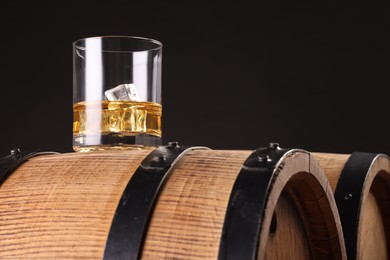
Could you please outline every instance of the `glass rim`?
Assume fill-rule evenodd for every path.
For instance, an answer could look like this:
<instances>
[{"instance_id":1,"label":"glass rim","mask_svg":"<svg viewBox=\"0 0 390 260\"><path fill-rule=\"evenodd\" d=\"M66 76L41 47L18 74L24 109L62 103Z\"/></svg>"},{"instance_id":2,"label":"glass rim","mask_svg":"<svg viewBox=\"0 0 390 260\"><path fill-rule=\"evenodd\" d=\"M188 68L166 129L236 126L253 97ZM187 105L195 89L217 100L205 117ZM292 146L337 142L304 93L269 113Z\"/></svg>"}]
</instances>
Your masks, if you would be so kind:
<instances>
[{"instance_id":1,"label":"glass rim","mask_svg":"<svg viewBox=\"0 0 390 260\"><path fill-rule=\"evenodd\" d=\"M103 52L122 53L132 53L150 51L162 49L163 45L160 41L151 38L138 36L113 35L109 35L107 36L95 36L82 38L75 40L72 44L75 49L82 50L86 50L85 46L81 46L80 42L86 42L87 40L108 39L119 39L136 40L140 40L154 44L157 47L152 48L148 48L144 50L112 50L104 49L100 50Z\"/></svg>"}]
</instances>

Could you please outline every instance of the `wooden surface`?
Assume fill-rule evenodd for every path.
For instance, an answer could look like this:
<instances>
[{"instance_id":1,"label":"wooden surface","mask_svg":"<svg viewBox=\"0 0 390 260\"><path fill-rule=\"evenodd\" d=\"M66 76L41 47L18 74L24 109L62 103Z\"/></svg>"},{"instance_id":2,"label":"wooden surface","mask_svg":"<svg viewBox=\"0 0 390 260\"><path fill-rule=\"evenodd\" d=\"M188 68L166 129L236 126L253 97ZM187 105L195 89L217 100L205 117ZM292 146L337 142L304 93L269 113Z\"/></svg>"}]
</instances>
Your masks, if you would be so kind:
<instances>
[{"instance_id":1,"label":"wooden surface","mask_svg":"<svg viewBox=\"0 0 390 260\"><path fill-rule=\"evenodd\" d=\"M286 192L298 211L305 230L308 241L310 254L313 259L346 259L346 254L341 225L335 201L327 179L318 163L310 154L303 151L292 152L285 155L283 159L275 170L272 182L272 188L267 202L265 215L263 221L263 226L260 235L259 255L257 259L268 259L270 254L276 254L271 251L266 251L268 241L263 242L263 238L267 238L271 225L273 213L277 210L277 206L281 193ZM294 252L301 255L300 242L295 242L302 238L299 233L295 233L295 236L292 241L285 241L277 246L273 245L273 252L278 247L280 252L295 244L299 247L288 249L286 253L278 252L277 254L287 254L287 252ZM307 255L304 251L301 256L305 259ZM292 257L295 257L294 253L292 253Z\"/></svg>"},{"instance_id":2,"label":"wooden surface","mask_svg":"<svg viewBox=\"0 0 390 260\"><path fill-rule=\"evenodd\" d=\"M179 162L160 196L159 201L155 209L146 239L142 259L217 259L223 224L231 189L244 161L250 155L251 151L212 151L193 151L190 156L186 156Z\"/></svg>"},{"instance_id":3,"label":"wooden surface","mask_svg":"<svg viewBox=\"0 0 390 260\"><path fill-rule=\"evenodd\" d=\"M373 259L384 260L388 259L388 255L386 241L386 236L384 226L384 224L378 204L373 194L369 193L366 199L366 202L363 206L362 210L363 212L361 222L360 238L358 259L366 260Z\"/></svg>"},{"instance_id":4,"label":"wooden surface","mask_svg":"<svg viewBox=\"0 0 390 260\"><path fill-rule=\"evenodd\" d=\"M360 197L361 202L360 207L359 223L357 227L358 231L356 256L357 254L357 259L388 259L390 256L390 160L388 156L380 154L372 161L370 168L367 173ZM318 160L328 179L334 192L336 188L341 172L350 155L342 154L312 153L314 157Z\"/></svg>"},{"instance_id":5,"label":"wooden surface","mask_svg":"<svg viewBox=\"0 0 390 260\"><path fill-rule=\"evenodd\" d=\"M112 219L124 188L138 166L151 150L135 150L133 151L113 151L48 155L33 158L18 168L0 188L0 258L44 258L67 259L71 258L101 259ZM142 254L142 259L217 259L219 246L226 209L232 187L243 163L252 151L226 150L198 150L186 154L174 168L160 196L153 214ZM288 153L279 163L269 187L269 192L259 240L259 259L277 259L282 256L298 254L303 260L312 256L316 259L345 259L345 251L340 223L331 190L325 176L316 161L306 152L296 152ZM271 224L276 217L276 226Z\"/></svg>"},{"instance_id":6,"label":"wooden surface","mask_svg":"<svg viewBox=\"0 0 390 260\"><path fill-rule=\"evenodd\" d=\"M86 153L73 153L35 157L19 167L17 171L12 174L0 188L0 258L47 259L81 258L92 259L101 259L110 225L123 190L128 181L139 164L149 151L139 151L136 153L132 152Z\"/></svg>"},{"instance_id":7,"label":"wooden surface","mask_svg":"<svg viewBox=\"0 0 390 260\"><path fill-rule=\"evenodd\" d=\"M345 167L344 166L350 155L348 154L339 154L317 153L312 153L312 154L319 163L321 168L324 170L328 180L334 194L342 169Z\"/></svg>"},{"instance_id":8,"label":"wooden surface","mask_svg":"<svg viewBox=\"0 0 390 260\"><path fill-rule=\"evenodd\" d=\"M291 259L291 258L303 260L308 259L312 259L310 245L301 216L294 203L288 195L284 193L282 193L278 200L274 213L272 217L268 240L266 246L265 255L265 259L270 260L287 259Z\"/></svg>"}]
</instances>

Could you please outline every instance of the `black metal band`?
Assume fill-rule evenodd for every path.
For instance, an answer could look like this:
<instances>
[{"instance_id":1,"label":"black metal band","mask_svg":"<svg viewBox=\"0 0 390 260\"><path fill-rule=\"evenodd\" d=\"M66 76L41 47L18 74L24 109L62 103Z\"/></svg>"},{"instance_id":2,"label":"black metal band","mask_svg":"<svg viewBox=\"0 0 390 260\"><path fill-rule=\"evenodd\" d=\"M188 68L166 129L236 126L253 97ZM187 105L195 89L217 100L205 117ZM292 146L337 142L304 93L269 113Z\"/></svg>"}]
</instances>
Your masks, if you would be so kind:
<instances>
[{"instance_id":1,"label":"black metal band","mask_svg":"<svg viewBox=\"0 0 390 260\"><path fill-rule=\"evenodd\" d=\"M125 259L140 259L147 229L155 205L160 192L173 167L187 151L198 149L209 149L204 147L191 147L191 148L180 146L175 142L171 142L166 146L162 146L157 148L146 157L133 175L125 189L116 210L106 243L103 259L107 260L112 259L118 260Z\"/></svg>"},{"instance_id":2,"label":"black metal band","mask_svg":"<svg viewBox=\"0 0 390 260\"><path fill-rule=\"evenodd\" d=\"M0 185L4 183L4 182L12 173L19 166L30 158L41 155L53 154L57 154L57 152L42 151L40 152L23 152L19 149L12 149L9 156L3 157L5 158L0 159Z\"/></svg>"},{"instance_id":3,"label":"black metal band","mask_svg":"<svg viewBox=\"0 0 390 260\"><path fill-rule=\"evenodd\" d=\"M289 150L279 148L278 143L270 143L269 147L265 148L259 148L252 153L245 162L233 186L229 201L224 223L220 245L218 259L222 260L239 259L253 260L257 259L257 254L261 223L264 212L266 200L269 192L269 186L275 167L280 159Z\"/></svg>"},{"instance_id":4,"label":"black metal band","mask_svg":"<svg viewBox=\"0 0 390 260\"><path fill-rule=\"evenodd\" d=\"M338 181L335 192L335 198L341 221L346 247L348 259L356 259L357 241L358 233L359 215L361 208L361 197L363 194L364 183L370 167L373 161L378 154L370 153L356 152L352 153L344 166Z\"/></svg>"}]
</instances>

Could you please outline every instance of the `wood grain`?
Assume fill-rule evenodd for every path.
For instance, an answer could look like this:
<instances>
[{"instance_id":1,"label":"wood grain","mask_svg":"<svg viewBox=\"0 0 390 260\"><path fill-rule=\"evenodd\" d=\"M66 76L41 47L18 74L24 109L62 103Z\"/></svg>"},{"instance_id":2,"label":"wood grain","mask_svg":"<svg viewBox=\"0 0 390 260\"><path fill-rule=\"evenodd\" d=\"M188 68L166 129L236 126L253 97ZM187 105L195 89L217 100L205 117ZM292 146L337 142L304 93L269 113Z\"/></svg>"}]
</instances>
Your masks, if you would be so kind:
<instances>
[{"instance_id":1,"label":"wood grain","mask_svg":"<svg viewBox=\"0 0 390 260\"><path fill-rule=\"evenodd\" d=\"M356 246L356 251L357 259L388 259L390 256L390 157L379 153L378 156L374 158L368 171L362 189L362 194L360 194L360 201L357 231ZM314 157L318 160L326 175L331 185L333 192L335 191L341 173L350 155L344 154L312 153ZM341 189L344 187L337 187Z\"/></svg>"},{"instance_id":2,"label":"wood grain","mask_svg":"<svg viewBox=\"0 0 390 260\"><path fill-rule=\"evenodd\" d=\"M37 259L54 258L59 259L63 258L70 259L78 258L101 259L109 229L119 200L126 184L141 161L150 151L145 150L136 152L114 152L74 153L36 157L21 165L6 181L0 188L0 258L26 258Z\"/></svg>"},{"instance_id":3,"label":"wood grain","mask_svg":"<svg viewBox=\"0 0 390 260\"><path fill-rule=\"evenodd\" d=\"M118 203L125 187L138 166L151 150L131 150L127 151L109 151L82 153L70 153L35 157L20 166L6 181L0 188L0 258L33 259L101 259L112 220ZM240 150L196 150L184 155L172 171L160 195L148 229L141 259L217 259L223 224L231 191L243 163L252 151ZM269 188L259 239L259 259L277 259L282 256L295 255L302 259L313 257L317 259L346 259L341 228L331 189L325 175L317 162L308 152L294 151L282 158L274 172ZM277 216L277 226L270 225L275 215Z\"/></svg>"},{"instance_id":4,"label":"wood grain","mask_svg":"<svg viewBox=\"0 0 390 260\"><path fill-rule=\"evenodd\" d=\"M303 260L312 258L310 247L310 242L307 237L305 227L302 221L302 217L288 194L282 193L278 200L271 222L271 226L265 252L265 259L270 260L287 259L291 259L291 258Z\"/></svg>"},{"instance_id":5,"label":"wood grain","mask_svg":"<svg viewBox=\"0 0 390 260\"><path fill-rule=\"evenodd\" d=\"M186 156L179 162L160 196L151 221L142 257L144 259L217 259L223 224L231 189L245 159L249 156L250 151L222 151L213 150L209 151L193 151L190 156Z\"/></svg>"},{"instance_id":6,"label":"wood grain","mask_svg":"<svg viewBox=\"0 0 390 260\"><path fill-rule=\"evenodd\" d=\"M274 177L272 181L272 189L269 195L260 235L260 242L258 259L268 259L272 253L266 250L268 241L262 238L267 238L270 230L273 214L277 211L277 207L281 194L286 193L299 213L299 221L293 221L294 215L286 217L294 224L293 229L299 226L299 222L302 222L305 232L307 238L307 242L296 242L303 237L300 233L295 233L291 241L275 245L271 248L280 248L281 252L276 253L282 255L292 251L292 259L296 254L304 259L310 255L314 259L346 259L346 254L341 225L336 204L327 179L317 161L306 151L291 151L284 156L274 173ZM308 252L302 251L302 243L308 243Z\"/></svg>"}]
</instances>

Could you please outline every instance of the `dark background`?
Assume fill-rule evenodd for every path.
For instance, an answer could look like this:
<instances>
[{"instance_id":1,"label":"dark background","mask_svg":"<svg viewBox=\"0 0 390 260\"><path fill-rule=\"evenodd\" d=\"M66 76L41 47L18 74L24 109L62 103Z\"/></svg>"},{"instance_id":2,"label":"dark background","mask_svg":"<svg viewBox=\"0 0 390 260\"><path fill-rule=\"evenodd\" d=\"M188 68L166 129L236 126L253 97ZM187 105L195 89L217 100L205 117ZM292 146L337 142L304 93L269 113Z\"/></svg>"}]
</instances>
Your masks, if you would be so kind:
<instances>
[{"instance_id":1,"label":"dark background","mask_svg":"<svg viewBox=\"0 0 390 260\"><path fill-rule=\"evenodd\" d=\"M285 1L244 2L156 1L95 1L31 3L2 4L1 12L0 127L0 157L17 147L27 151L46 150L72 152L72 42L80 38L107 35L130 35L154 38L163 42L163 142L176 141L188 145L203 145L215 149L254 149L275 141L285 148L299 148L311 151L335 153L349 153L360 151L390 154L389 128L390 44L390 4L377 1L312 1L303 2Z\"/></svg>"}]
</instances>

